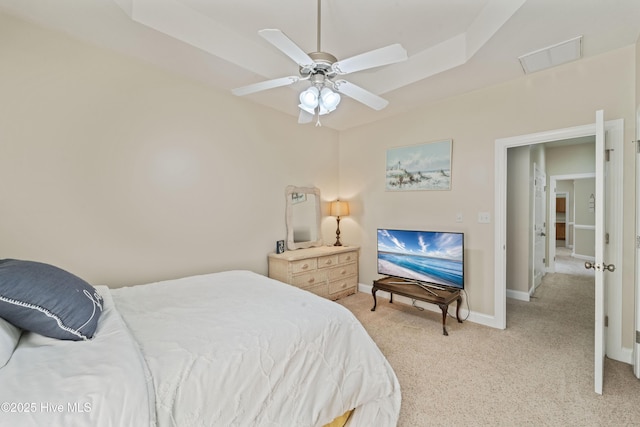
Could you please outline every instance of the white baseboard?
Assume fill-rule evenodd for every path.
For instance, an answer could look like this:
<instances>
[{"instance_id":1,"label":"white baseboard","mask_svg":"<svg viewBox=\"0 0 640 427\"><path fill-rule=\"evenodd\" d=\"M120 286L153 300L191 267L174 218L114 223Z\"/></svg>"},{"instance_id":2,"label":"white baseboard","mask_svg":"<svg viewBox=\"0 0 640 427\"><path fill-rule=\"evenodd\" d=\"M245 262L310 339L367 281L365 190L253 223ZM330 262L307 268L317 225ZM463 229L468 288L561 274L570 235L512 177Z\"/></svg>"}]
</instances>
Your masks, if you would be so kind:
<instances>
[{"instance_id":1,"label":"white baseboard","mask_svg":"<svg viewBox=\"0 0 640 427\"><path fill-rule=\"evenodd\" d=\"M522 301L529 302L530 300L530 293L526 292L513 290L509 289L506 289L506 297L509 298Z\"/></svg>"},{"instance_id":2,"label":"white baseboard","mask_svg":"<svg viewBox=\"0 0 640 427\"><path fill-rule=\"evenodd\" d=\"M607 351L607 357L625 363L629 364L633 366L634 365L633 354L633 349L624 347L617 350L619 351L611 352Z\"/></svg>"},{"instance_id":3,"label":"white baseboard","mask_svg":"<svg viewBox=\"0 0 640 427\"><path fill-rule=\"evenodd\" d=\"M476 313L468 309L467 302L464 297L460 309L460 318L475 323L494 328L498 328L495 317L480 313ZM438 306L434 304L427 303L420 301L416 301L415 305L426 310L436 312L441 314L442 312ZM409 298L398 295L394 295L394 302L399 302L411 306L413 301ZM368 293L370 296L372 291L373 285L368 285L360 283L358 285L358 292ZM380 290L376 292L376 297L378 300L378 306L380 297L389 300L391 295L387 292ZM455 315L455 304L452 304L449 309L448 313ZM373 306L373 298L372 300L372 308Z\"/></svg>"},{"instance_id":4,"label":"white baseboard","mask_svg":"<svg viewBox=\"0 0 640 427\"><path fill-rule=\"evenodd\" d=\"M591 256L578 254L575 253L571 255L573 256L571 257L575 258L588 261L595 262L595 257Z\"/></svg>"}]
</instances>

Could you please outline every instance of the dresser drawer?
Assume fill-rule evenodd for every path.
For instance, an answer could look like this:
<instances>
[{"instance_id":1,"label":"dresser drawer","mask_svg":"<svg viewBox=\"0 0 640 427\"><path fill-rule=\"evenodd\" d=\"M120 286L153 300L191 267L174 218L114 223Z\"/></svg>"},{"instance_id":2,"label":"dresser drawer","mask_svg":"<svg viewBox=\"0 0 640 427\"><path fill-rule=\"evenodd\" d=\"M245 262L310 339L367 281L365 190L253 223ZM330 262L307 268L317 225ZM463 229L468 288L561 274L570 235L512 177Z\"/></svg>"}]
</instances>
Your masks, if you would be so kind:
<instances>
[{"instance_id":1,"label":"dresser drawer","mask_svg":"<svg viewBox=\"0 0 640 427\"><path fill-rule=\"evenodd\" d=\"M357 252L347 252L349 253L339 254L338 256L338 260L339 264L346 264L351 262L355 262L357 259Z\"/></svg>"},{"instance_id":2,"label":"dresser drawer","mask_svg":"<svg viewBox=\"0 0 640 427\"><path fill-rule=\"evenodd\" d=\"M327 287L325 283L321 283L305 288L300 288L313 293L319 296L326 298L330 297L329 296L327 292Z\"/></svg>"},{"instance_id":3,"label":"dresser drawer","mask_svg":"<svg viewBox=\"0 0 640 427\"><path fill-rule=\"evenodd\" d=\"M332 294L352 289L354 294L357 287L357 280L355 276L354 276L340 280L329 282L329 294Z\"/></svg>"},{"instance_id":4,"label":"dresser drawer","mask_svg":"<svg viewBox=\"0 0 640 427\"><path fill-rule=\"evenodd\" d=\"M316 272L305 273L297 275L292 278L292 285L302 288L307 288L314 285L318 284L322 284L326 282L326 274L323 272L314 271Z\"/></svg>"},{"instance_id":5,"label":"dresser drawer","mask_svg":"<svg viewBox=\"0 0 640 427\"><path fill-rule=\"evenodd\" d=\"M317 258L311 258L295 261L290 262L292 274L296 274L306 272L313 271L317 269Z\"/></svg>"},{"instance_id":6,"label":"dresser drawer","mask_svg":"<svg viewBox=\"0 0 640 427\"><path fill-rule=\"evenodd\" d=\"M351 276L355 276L357 272L357 263L352 263L337 267L328 270L328 277L330 281L348 277Z\"/></svg>"},{"instance_id":7,"label":"dresser drawer","mask_svg":"<svg viewBox=\"0 0 640 427\"><path fill-rule=\"evenodd\" d=\"M331 256L326 256L318 257L317 260L317 265L319 269L322 268L326 268L336 266L339 264L339 256L337 255L329 255Z\"/></svg>"}]
</instances>

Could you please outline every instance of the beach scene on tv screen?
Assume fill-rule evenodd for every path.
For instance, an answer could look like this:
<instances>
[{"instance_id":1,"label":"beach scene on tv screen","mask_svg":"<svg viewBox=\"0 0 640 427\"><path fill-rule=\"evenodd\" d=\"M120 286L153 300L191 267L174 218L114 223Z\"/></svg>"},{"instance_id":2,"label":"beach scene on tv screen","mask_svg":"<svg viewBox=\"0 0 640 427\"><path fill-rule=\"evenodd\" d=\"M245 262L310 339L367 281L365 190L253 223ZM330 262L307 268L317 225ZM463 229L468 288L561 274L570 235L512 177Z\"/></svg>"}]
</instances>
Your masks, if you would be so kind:
<instances>
[{"instance_id":1,"label":"beach scene on tv screen","mask_svg":"<svg viewBox=\"0 0 640 427\"><path fill-rule=\"evenodd\" d=\"M458 233L413 231L378 229L378 273L391 276L412 279L424 282L459 288L463 288L463 235Z\"/></svg>"}]
</instances>

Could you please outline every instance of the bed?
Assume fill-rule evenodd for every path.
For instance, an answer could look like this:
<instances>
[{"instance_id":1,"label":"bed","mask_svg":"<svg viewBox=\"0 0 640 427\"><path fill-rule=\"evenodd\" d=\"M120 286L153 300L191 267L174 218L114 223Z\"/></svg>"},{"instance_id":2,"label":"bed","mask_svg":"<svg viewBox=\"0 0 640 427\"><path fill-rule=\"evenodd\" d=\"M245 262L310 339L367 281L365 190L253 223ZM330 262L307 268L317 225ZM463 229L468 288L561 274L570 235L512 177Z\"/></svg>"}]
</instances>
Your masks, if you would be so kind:
<instances>
[{"instance_id":1,"label":"bed","mask_svg":"<svg viewBox=\"0 0 640 427\"><path fill-rule=\"evenodd\" d=\"M70 294L86 302L92 320L99 314L90 337L51 337L22 328L37 329L26 324L17 329L20 336L0 372L0 425L25 426L323 426L342 416L348 426L396 426L401 399L398 381L389 363L355 317L342 306L299 289L248 271L228 271L117 289L97 286ZM3 270L0 262L0 316L6 308L16 308L17 297L3 294ZM58 308L43 307L37 314L57 322L55 334L78 332L73 328L60 332L61 315L57 317ZM21 322L10 315L5 330ZM3 336L6 343L15 332L11 331Z\"/></svg>"}]
</instances>

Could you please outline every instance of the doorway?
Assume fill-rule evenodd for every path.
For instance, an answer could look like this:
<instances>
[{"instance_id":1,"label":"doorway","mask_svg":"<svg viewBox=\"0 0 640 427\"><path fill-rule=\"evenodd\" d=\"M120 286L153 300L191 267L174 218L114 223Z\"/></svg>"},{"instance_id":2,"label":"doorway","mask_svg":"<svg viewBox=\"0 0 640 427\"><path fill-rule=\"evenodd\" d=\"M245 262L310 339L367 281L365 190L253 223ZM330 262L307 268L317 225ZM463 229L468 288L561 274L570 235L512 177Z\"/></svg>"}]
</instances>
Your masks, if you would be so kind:
<instances>
[{"instance_id":1,"label":"doorway","mask_svg":"<svg viewBox=\"0 0 640 427\"><path fill-rule=\"evenodd\" d=\"M586 125L507 138L497 139L495 147L495 165L496 169L495 182L495 252L494 265L495 277L494 300L495 311L494 318L494 326L503 329L507 327L506 310L506 291L507 217L507 154L509 148L520 147L593 136L596 132L595 124ZM614 359L629 363L622 355L623 351L621 344L621 277L618 273L614 279L616 286L611 286L607 296L609 319L609 324L607 336L607 355ZM621 246L622 240L622 194L614 190L611 195L612 199L606 203L613 208L609 220L613 225L609 233L611 237L612 249L617 255L617 259L621 259L622 250ZM613 149L610 153L617 164L622 164L623 127L623 119L605 122L605 127L608 137ZM610 178L614 189L622 189L622 167L611 170Z\"/></svg>"},{"instance_id":2,"label":"doorway","mask_svg":"<svg viewBox=\"0 0 640 427\"><path fill-rule=\"evenodd\" d=\"M556 244L549 244L548 251L549 255L548 272L552 273L556 271L556 261L559 247L569 248L572 257L586 261L595 261L593 250L594 243L592 233L594 229L593 218L589 218L589 204L596 173L581 173L579 174L556 175L550 176L549 185L552 194L550 198L549 225L555 227L554 231L550 229L550 235L556 235ZM564 238L559 241L558 236Z\"/></svg>"}]
</instances>

